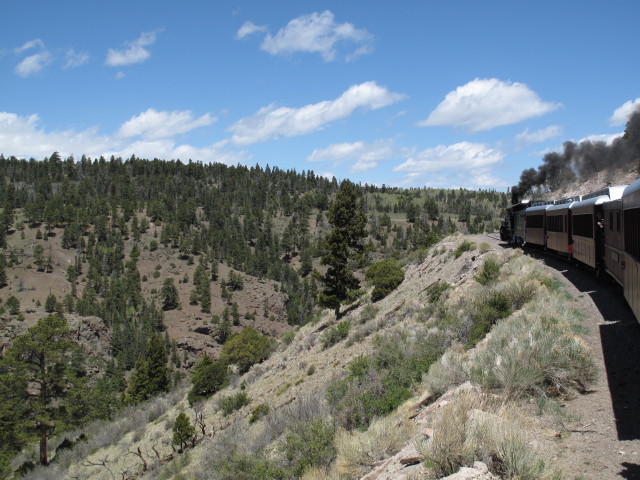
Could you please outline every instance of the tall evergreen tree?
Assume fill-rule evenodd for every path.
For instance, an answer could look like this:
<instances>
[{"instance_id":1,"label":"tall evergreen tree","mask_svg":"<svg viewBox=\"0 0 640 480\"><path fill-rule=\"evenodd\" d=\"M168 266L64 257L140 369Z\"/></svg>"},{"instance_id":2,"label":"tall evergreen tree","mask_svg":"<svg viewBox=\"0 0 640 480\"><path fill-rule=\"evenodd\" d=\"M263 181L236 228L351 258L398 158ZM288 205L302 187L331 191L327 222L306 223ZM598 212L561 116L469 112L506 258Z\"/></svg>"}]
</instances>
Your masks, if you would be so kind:
<instances>
[{"instance_id":1,"label":"tall evergreen tree","mask_svg":"<svg viewBox=\"0 0 640 480\"><path fill-rule=\"evenodd\" d=\"M154 334L151 338L148 344L144 355L144 359L139 360L136 369L132 374L127 392L127 403L138 403L146 400L157 394L169 391L170 384L169 371L167 365L167 355L165 343L160 334Z\"/></svg>"},{"instance_id":2,"label":"tall evergreen tree","mask_svg":"<svg viewBox=\"0 0 640 480\"><path fill-rule=\"evenodd\" d=\"M364 249L362 241L365 236L366 216L364 211L358 204L357 193L354 185L348 181L344 181L338 193L327 214L328 219L333 228L325 240L327 252L322 258L321 263L329 267L323 277L324 289L320 294L320 304L325 307L334 309L336 317L340 317L340 307L343 302L348 299L351 292L359 288L359 282L350 269L348 264L351 257L362 253Z\"/></svg>"},{"instance_id":3,"label":"tall evergreen tree","mask_svg":"<svg viewBox=\"0 0 640 480\"><path fill-rule=\"evenodd\" d=\"M8 281L7 280L7 276L6 265L4 256L3 252L0 252L0 288L1 288L7 285Z\"/></svg>"},{"instance_id":4,"label":"tall evergreen tree","mask_svg":"<svg viewBox=\"0 0 640 480\"><path fill-rule=\"evenodd\" d=\"M161 294L163 303L163 310L172 310L178 307L179 303L179 298L177 289L172 278L169 277L164 280L163 285L161 290Z\"/></svg>"},{"instance_id":5,"label":"tall evergreen tree","mask_svg":"<svg viewBox=\"0 0 640 480\"><path fill-rule=\"evenodd\" d=\"M18 336L2 360L0 385L2 418L7 419L7 409L15 409L13 427L19 436L14 441L16 446L35 437L39 439L40 453L40 464L48 465L48 438L53 430L60 427L59 422L65 422L68 395L80 386L81 380L76 376L77 370L72 364L72 352L80 348L75 342L67 338L69 331L65 319L54 314L41 319L23 335Z\"/></svg>"}]
</instances>

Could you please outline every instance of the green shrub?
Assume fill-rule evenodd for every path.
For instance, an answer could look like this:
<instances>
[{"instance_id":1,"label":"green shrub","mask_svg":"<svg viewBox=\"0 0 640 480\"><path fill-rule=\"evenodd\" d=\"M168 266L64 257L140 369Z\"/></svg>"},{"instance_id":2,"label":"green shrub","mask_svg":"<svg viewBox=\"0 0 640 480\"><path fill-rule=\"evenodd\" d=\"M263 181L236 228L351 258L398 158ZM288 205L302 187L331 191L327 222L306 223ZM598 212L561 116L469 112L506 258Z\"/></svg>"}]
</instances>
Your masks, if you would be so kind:
<instances>
[{"instance_id":1,"label":"green shrub","mask_svg":"<svg viewBox=\"0 0 640 480\"><path fill-rule=\"evenodd\" d=\"M482 269L478 275L477 274L475 278L477 282L483 285L489 285L493 283L498 279L500 271L500 264L498 261L496 256L492 255L487 257L483 264Z\"/></svg>"},{"instance_id":2,"label":"green shrub","mask_svg":"<svg viewBox=\"0 0 640 480\"><path fill-rule=\"evenodd\" d=\"M234 451L232 453L217 460L211 467L215 470L216 474L215 478L222 480L282 480L288 478L285 471L274 463L264 458L263 454L251 454ZM211 472L207 472L207 476L202 478L211 478Z\"/></svg>"},{"instance_id":3,"label":"green shrub","mask_svg":"<svg viewBox=\"0 0 640 480\"><path fill-rule=\"evenodd\" d=\"M292 343L295 337L296 333L293 329L282 334L281 338L282 344L283 342L286 346Z\"/></svg>"},{"instance_id":4,"label":"green shrub","mask_svg":"<svg viewBox=\"0 0 640 480\"><path fill-rule=\"evenodd\" d=\"M269 406L263 403L257 406L252 410L251 415L249 419L249 423L252 424L259 420L263 417L268 414L270 410Z\"/></svg>"},{"instance_id":5,"label":"green shrub","mask_svg":"<svg viewBox=\"0 0 640 480\"><path fill-rule=\"evenodd\" d=\"M454 252L454 256L456 259L460 257L464 252L469 251L475 248L475 244L472 243L466 240L464 240L456 249Z\"/></svg>"},{"instance_id":6,"label":"green shrub","mask_svg":"<svg viewBox=\"0 0 640 480\"><path fill-rule=\"evenodd\" d=\"M328 348L344 339L348 336L350 328L350 323L347 321L341 321L336 325L325 332L321 338L321 342L324 349Z\"/></svg>"},{"instance_id":7,"label":"green shrub","mask_svg":"<svg viewBox=\"0 0 640 480\"><path fill-rule=\"evenodd\" d=\"M238 366L241 373L247 372L252 365L264 361L268 356L271 351L273 342L267 337L261 334L254 327L246 327L239 334L235 335L225 342L220 355L220 360L229 364L234 364Z\"/></svg>"},{"instance_id":8,"label":"green shrub","mask_svg":"<svg viewBox=\"0 0 640 480\"><path fill-rule=\"evenodd\" d=\"M404 272L394 258L388 258L374 264L366 270L365 276L366 280L370 282L374 285L374 289L372 293L372 301L375 302L383 298L400 285L404 279Z\"/></svg>"},{"instance_id":9,"label":"green shrub","mask_svg":"<svg viewBox=\"0 0 640 480\"><path fill-rule=\"evenodd\" d=\"M308 422L298 425L288 431L280 448L280 452L284 458L286 466L294 478L300 478L306 470L315 467L328 467L336 456L336 449L334 443L336 427L333 423L320 419L315 419Z\"/></svg>"},{"instance_id":10,"label":"green shrub","mask_svg":"<svg viewBox=\"0 0 640 480\"><path fill-rule=\"evenodd\" d=\"M222 362L215 362L208 355L204 355L195 365L191 373L192 387L188 394L188 400L191 405L201 399L205 399L212 395L225 386L227 381L227 365Z\"/></svg>"},{"instance_id":11,"label":"green shrub","mask_svg":"<svg viewBox=\"0 0 640 480\"><path fill-rule=\"evenodd\" d=\"M444 339L438 335L430 335L420 338L403 336L402 334L395 334L379 340L372 354L366 357L362 356L355 359L349 364L347 377L330 384L327 390L327 400L337 410L340 422L345 429L366 428L374 418L386 415L412 396L411 389L441 354L444 348Z\"/></svg>"},{"instance_id":12,"label":"green shrub","mask_svg":"<svg viewBox=\"0 0 640 480\"><path fill-rule=\"evenodd\" d=\"M428 287L427 288L427 296L430 303L434 303L440 300L442 294L452 287L447 282L441 281L437 281Z\"/></svg>"},{"instance_id":13,"label":"green shrub","mask_svg":"<svg viewBox=\"0 0 640 480\"><path fill-rule=\"evenodd\" d=\"M242 391L241 392L222 398L219 403L219 407L222 411L224 415L228 415L244 406L248 405L251 401L246 392Z\"/></svg>"},{"instance_id":14,"label":"green shrub","mask_svg":"<svg viewBox=\"0 0 640 480\"><path fill-rule=\"evenodd\" d=\"M367 304L365 307L364 306L360 315L360 323L365 323L375 318L375 317L380 309L378 307L371 304Z\"/></svg>"},{"instance_id":15,"label":"green shrub","mask_svg":"<svg viewBox=\"0 0 640 480\"><path fill-rule=\"evenodd\" d=\"M471 311L472 325L468 337L466 347L471 348L484 338L498 320L508 317L512 312L512 302L508 295L503 291L492 290L472 304L472 313Z\"/></svg>"},{"instance_id":16,"label":"green shrub","mask_svg":"<svg viewBox=\"0 0 640 480\"><path fill-rule=\"evenodd\" d=\"M6 300L5 305L10 315L16 315L19 313L20 309L20 302L18 298L12 295Z\"/></svg>"}]
</instances>

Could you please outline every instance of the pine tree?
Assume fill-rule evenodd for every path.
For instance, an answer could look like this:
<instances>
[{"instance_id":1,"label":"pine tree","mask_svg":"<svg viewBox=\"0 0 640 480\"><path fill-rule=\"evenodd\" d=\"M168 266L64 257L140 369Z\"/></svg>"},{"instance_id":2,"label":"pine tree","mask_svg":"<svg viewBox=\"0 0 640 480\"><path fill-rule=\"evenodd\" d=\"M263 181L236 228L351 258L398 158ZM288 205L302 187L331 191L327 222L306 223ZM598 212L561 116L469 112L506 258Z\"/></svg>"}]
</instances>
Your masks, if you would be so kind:
<instances>
[{"instance_id":1,"label":"pine tree","mask_svg":"<svg viewBox=\"0 0 640 480\"><path fill-rule=\"evenodd\" d=\"M7 278L6 265L4 255L1 251L0 254L0 289L8 284Z\"/></svg>"},{"instance_id":2,"label":"pine tree","mask_svg":"<svg viewBox=\"0 0 640 480\"><path fill-rule=\"evenodd\" d=\"M322 258L322 264L329 267L323 278L324 288L320 295L320 304L325 307L334 309L336 317L340 317L340 307L343 302L348 299L351 292L359 288L359 282L347 265L352 254L361 254L364 248L361 240L366 236L366 215L363 209L358 206L355 186L350 181L344 181L338 193L327 214L329 222L333 227L332 231L328 234L325 240L327 252Z\"/></svg>"},{"instance_id":3,"label":"pine tree","mask_svg":"<svg viewBox=\"0 0 640 480\"><path fill-rule=\"evenodd\" d=\"M172 310L178 307L179 303L179 298L177 289L174 283L173 278L166 278L163 283L161 291L161 296L163 300L163 310Z\"/></svg>"},{"instance_id":4,"label":"pine tree","mask_svg":"<svg viewBox=\"0 0 640 480\"><path fill-rule=\"evenodd\" d=\"M60 421L65 421L69 395L82 384L71 362L72 353L80 347L66 336L69 331L65 319L54 314L41 319L23 335L18 336L2 360L2 376L0 380L2 400L2 417L7 419L7 410L16 409L13 427L17 427L20 433L15 442L27 441L35 436L39 439L40 449L40 464L48 465L48 438L54 428L60 428Z\"/></svg>"},{"instance_id":5,"label":"pine tree","mask_svg":"<svg viewBox=\"0 0 640 480\"><path fill-rule=\"evenodd\" d=\"M172 444L179 446L180 451L186 447L189 442L193 443L195 434L195 427L191 423L185 412L181 412L176 419L173 428L173 435Z\"/></svg>"},{"instance_id":6,"label":"pine tree","mask_svg":"<svg viewBox=\"0 0 640 480\"><path fill-rule=\"evenodd\" d=\"M51 313L55 311L56 309L56 305L57 301L56 296L52 293L50 293L47 297L45 303L45 310L47 313Z\"/></svg>"},{"instance_id":7,"label":"pine tree","mask_svg":"<svg viewBox=\"0 0 640 480\"><path fill-rule=\"evenodd\" d=\"M134 404L148 399L155 395L168 391L170 386L169 371L167 365L167 356L164 339L158 334L154 334L149 341L144 355L144 359L139 360L131 377L127 392L126 403Z\"/></svg>"}]
</instances>

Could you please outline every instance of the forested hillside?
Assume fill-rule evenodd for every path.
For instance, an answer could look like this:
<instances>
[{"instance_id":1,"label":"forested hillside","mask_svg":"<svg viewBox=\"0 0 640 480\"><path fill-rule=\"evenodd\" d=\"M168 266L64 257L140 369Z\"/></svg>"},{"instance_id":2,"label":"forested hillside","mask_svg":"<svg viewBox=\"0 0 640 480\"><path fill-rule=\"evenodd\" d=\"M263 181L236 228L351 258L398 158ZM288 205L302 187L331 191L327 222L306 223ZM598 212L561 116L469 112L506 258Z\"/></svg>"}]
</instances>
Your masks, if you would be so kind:
<instances>
[{"instance_id":1,"label":"forested hillside","mask_svg":"<svg viewBox=\"0 0 640 480\"><path fill-rule=\"evenodd\" d=\"M92 420L112 418L123 406L139 403L170 389L204 360L226 358L236 366L243 362L234 356L234 343L262 345L266 356L272 339L308 322L319 312L330 245L325 241L332 228L330 208L341 186L335 178L329 180L310 171L298 172L269 168L137 159L63 159L56 153L42 161L0 157L0 314L3 384L0 417L4 469L10 472L9 461L23 446L55 436ZM475 233L496 229L501 211L507 204L507 195L493 191L406 189L366 185L351 185L366 220L366 234L359 254L350 256L347 263L359 282L370 265L380 259L417 257L443 237L457 231ZM40 344L52 360L42 360L41 367L53 367L44 379L33 371ZM49 397L36 398L34 385L49 383Z\"/></svg>"}]
</instances>

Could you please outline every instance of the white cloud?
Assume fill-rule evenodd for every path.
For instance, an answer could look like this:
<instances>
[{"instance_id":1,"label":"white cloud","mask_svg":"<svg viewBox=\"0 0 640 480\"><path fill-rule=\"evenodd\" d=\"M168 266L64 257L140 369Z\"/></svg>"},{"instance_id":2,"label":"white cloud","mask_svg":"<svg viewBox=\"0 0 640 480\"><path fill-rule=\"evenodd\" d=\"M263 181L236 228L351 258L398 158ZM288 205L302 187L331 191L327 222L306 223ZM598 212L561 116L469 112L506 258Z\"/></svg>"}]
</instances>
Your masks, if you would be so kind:
<instances>
[{"instance_id":1,"label":"white cloud","mask_svg":"<svg viewBox=\"0 0 640 480\"><path fill-rule=\"evenodd\" d=\"M134 154L144 158L178 159L232 164L249 162L250 158L246 152L229 149L227 139L201 148L186 144L179 144L170 138L144 138L137 140L117 134L109 135L100 134L95 126L81 131L71 129L62 131L47 131L39 125L40 121L38 114L24 117L8 112L0 112L0 151L6 155L30 158L44 158L56 150L64 157L74 154L79 155L84 154L94 158L113 155L117 157L127 158ZM177 132L184 130L184 124L178 123ZM142 130L141 134L151 132L154 129Z\"/></svg>"},{"instance_id":2,"label":"white cloud","mask_svg":"<svg viewBox=\"0 0 640 480\"><path fill-rule=\"evenodd\" d=\"M307 157L307 161L312 162L333 162L334 166L347 162L352 162L351 172L364 172L375 168L383 161L401 157L401 156L406 155L408 150L396 146L392 140L380 140L372 143L358 142L333 144L323 149L316 149Z\"/></svg>"},{"instance_id":3,"label":"white cloud","mask_svg":"<svg viewBox=\"0 0 640 480\"><path fill-rule=\"evenodd\" d=\"M20 54L30 49L35 48L45 49L45 46L41 39L35 39L30 41L29 41L24 44L20 47L14 49L14 53L19 55Z\"/></svg>"},{"instance_id":4,"label":"white cloud","mask_svg":"<svg viewBox=\"0 0 640 480\"><path fill-rule=\"evenodd\" d=\"M612 144L614 140L623 136L623 133L616 133L614 134L596 134L590 135L581 139L576 143L580 143L586 141L594 143L599 142L603 142L608 145Z\"/></svg>"},{"instance_id":5,"label":"white cloud","mask_svg":"<svg viewBox=\"0 0 640 480\"><path fill-rule=\"evenodd\" d=\"M63 68L66 69L76 68L85 64L89 61L90 57L88 53L84 52L76 52L72 47L66 51L66 61Z\"/></svg>"},{"instance_id":6,"label":"white cloud","mask_svg":"<svg viewBox=\"0 0 640 480\"><path fill-rule=\"evenodd\" d=\"M354 44L355 48L344 56L347 61L352 60L358 56L372 52L373 36L365 29L356 29L352 23L337 24L334 20L334 14L328 10L321 13L315 12L309 15L303 15L292 20L283 28L278 31L274 36L267 34L260 48L272 54L290 54L298 52L319 53L325 61L335 60L338 54L338 46L347 43Z\"/></svg>"},{"instance_id":7,"label":"white cloud","mask_svg":"<svg viewBox=\"0 0 640 480\"><path fill-rule=\"evenodd\" d=\"M490 79L476 79L448 93L445 98L425 121L419 122L419 126L451 126L462 127L472 132L488 130L498 126L514 124L530 118L540 116L560 108L561 104L542 101L539 96L526 85L518 82L506 82L494 78Z\"/></svg>"},{"instance_id":8,"label":"white cloud","mask_svg":"<svg viewBox=\"0 0 640 480\"><path fill-rule=\"evenodd\" d=\"M553 125L530 133L528 127L522 132L516 135L516 140L527 144L538 143L543 142L551 138L557 137L562 134L562 128L557 125Z\"/></svg>"},{"instance_id":9,"label":"white cloud","mask_svg":"<svg viewBox=\"0 0 640 480\"><path fill-rule=\"evenodd\" d=\"M625 125L632 113L640 109L640 98L636 98L635 100L626 102L615 110L609 120L609 124L612 126L618 126Z\"/></svg>"},{"instance_id":10,"label":"white cloud","mask_svg":"<svg viewBox=\"0 0 640 480\"><path fill-rule=\"evenodd\" d=\"M424 150L418 153L414 158L410 158L400 165L394 168L394 171L420 173L436 172L448 169L452 169L466 171L474 171L478 172L501 161L504 158L502 152L489 148L485 144L466 142L461 142L449 146L441 145L434 148Z\"/></svg>"},{"instance_id":11,"label":"white cloud","mask_svg":"<svg viewBox=\"0 0 640 480\"><path fill-rule=\"evenodd\" d=\"M118 80L119 80L125 77L127 75L124 72L120 71L118 71L115 75L115 79Z\"/></svg>"},{"instance_id":12,"label":"white cloud","mask_svg":"<svg viewBox=\"0 0 640 480\"><path fill-rule=\"evenodd\" d=\"M40 71L52 62L53 58L49 52L45 50L45 51L25 57L15 68L14 72L22 77L27 77Z\"/></svg>"},{"instance_id":13,"label":"white cloud","mask_svg":"<svg viewBox=\"0 0 640 480\"><path fill-rule=\"evenodd\" d=\"M172 137L176 135L185 133L196 128L212 124L216 121L216 118L207 113L198 118L194 118L192 111L157 111L151 108L127 121L120 127L118 134L123 137L141 136L146 139L152 140Z\"/></svg>"},{"instance_id":14,"label":"white cloud","mask_svg":"<svg viewBox=\"0 0 640 480\"><path fill-rule=\"evenodd\" d=\"M120 50L113 49L109 49L107 55L105 62L106 65L111 66L124 66L142 62L146 60L150 57L150 51L144 47L150 46L156 42L156 31L152 31L150 32L143 32L138 39L130 42L126 42L128 48Z\"/></svg>"},{"instance_id":15,"label":"white cloud","mask_svg":"<svg viewBox=\"0 0 640 480\"><path fill-rule=\"evenodd\" d=\"M404 98L402 94L391 92L384 87L380 87L374 82L368 82L352 86L337 99L304 106L300 108L277 107L273 104L262 108L252 116L241 119L228 129L233 132L232 141L239 145L246 145L265 141L276 138L303 135L320 129L328 123L348 116L355 110L359 108L370 110L381 108L392 104Z\"/></svg>"},{"instance_id":16,"label":"white cloud","mask_svg":"<svg viewBox=\"0 0 640 480\"><path fill-rule=\"evenodd\" d=\"M242 39L246 37L255 33L262 33L267 31L267 26L259 26L250 21L246 21L239 29L236 34L236 39Z\"/></svg>"}]
</instances>

